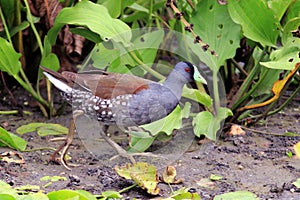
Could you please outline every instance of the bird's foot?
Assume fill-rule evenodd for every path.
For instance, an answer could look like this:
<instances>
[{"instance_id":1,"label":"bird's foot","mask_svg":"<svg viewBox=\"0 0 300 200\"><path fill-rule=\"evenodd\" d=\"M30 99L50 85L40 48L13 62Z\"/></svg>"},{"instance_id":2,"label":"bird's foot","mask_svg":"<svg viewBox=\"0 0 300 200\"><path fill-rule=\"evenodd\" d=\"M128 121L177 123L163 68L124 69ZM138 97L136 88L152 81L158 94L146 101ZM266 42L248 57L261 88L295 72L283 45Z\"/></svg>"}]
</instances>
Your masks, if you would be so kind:
<instances>
[{"instance_id":1,"label":"bird's foot","mask_svg":"<svg viewBox=\"0 0 300 200\"><path fill-rule=\"evenodd\" d=\"M50 159L51 160L55 162L60 162L66 169L70 170L72 169L68 166L76 166L78 165L69 164L67 163L66 158L67 153L70 146L72 142L74 137L75 127L75 123L74 119L80 115L84 114L83 113L82 111L76 111L76 109L73 113L73 118L71 119L69 129L68 134L66 137L62 137L56 138L50 140L51 142L62 141L64 142L55 150ZM59 153L61 150L60 157L57 159L56 157Z\"/></svg>"},{"instance_id":2,"label":"bird's foot","mask_svg":"<svg viewBox=\"0 0 300 200\"><path fill-rule=\"evenodd\" d=\"M49 141L52 142L63 141L63 142L54 152L51 156L50 160L57 163L61 163L66 169L71 170L70 166L78 166L74 164L68 164L66 160L67 152L73 140L73 138L65 137L62 137L58 138L54 138ZM56 156L59 155L59 157Z\"/></svg>"}]
</instances>

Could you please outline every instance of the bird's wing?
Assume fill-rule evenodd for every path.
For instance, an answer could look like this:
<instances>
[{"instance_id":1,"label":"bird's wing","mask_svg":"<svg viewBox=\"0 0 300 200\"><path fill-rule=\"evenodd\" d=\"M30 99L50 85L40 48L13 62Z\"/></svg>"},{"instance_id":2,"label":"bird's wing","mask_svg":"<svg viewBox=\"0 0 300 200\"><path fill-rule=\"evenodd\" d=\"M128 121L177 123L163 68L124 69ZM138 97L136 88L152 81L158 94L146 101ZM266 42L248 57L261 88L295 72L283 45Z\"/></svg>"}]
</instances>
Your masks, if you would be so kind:
<instances>
[{"instance_id":1,"label":"bird's wing","mask_svg":"<svg viewBox=\"0 0 300 200\"><path fill-rule=\"evenodd\" d=\"M62 72L62 76L66 78L64 79L70 80L77 85L90 91L94 94L102 98L108 99L109 98L113 98L120 95L135 94L144 89L148 89L148 83L154 83L153 81L145 79L135 76L127 74L121 74L105 72L98 71L101 73L92 73L94 74L89 73L75 74L77 73L70 72L64 71L66 72Z\"/></svg>"}]
</instances>

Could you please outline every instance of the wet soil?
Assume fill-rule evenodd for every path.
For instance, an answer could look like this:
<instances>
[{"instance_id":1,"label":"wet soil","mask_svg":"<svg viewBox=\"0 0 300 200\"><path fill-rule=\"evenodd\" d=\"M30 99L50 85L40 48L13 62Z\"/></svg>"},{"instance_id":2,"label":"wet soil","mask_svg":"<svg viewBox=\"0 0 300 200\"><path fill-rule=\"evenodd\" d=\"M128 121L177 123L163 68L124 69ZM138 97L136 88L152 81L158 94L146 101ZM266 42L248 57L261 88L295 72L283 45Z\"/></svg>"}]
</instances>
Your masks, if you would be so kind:
<instances>
[{"instance_id":1,"label":"wet soil","mask_svg":"<svg viewBox=\"0 0 300 200\"><path fill-rule=\"evenodd\" d=\"M293 145L300 141L300 136L294 137L274 136L273 133L284 133L288 131L300 134L300 124L299 120L300 102L293 101L289 106L279 113L270 117L251 127L254 131L246 130L246 135L235 137L224 137L215 142L206 142L201 145L197 144L198 139L193 137L191 146L180 157L169 160L169 163L158 163L160 172L167 164L175 166L177 170L177 177L184 180L182 184L174 185L158 184L161 191L159 197L167 197L172 191L184 187L189 187L191 192L196 192L205 200L212 199L215 195L233 191L245 190L253 192L261 199L295 200L300 198L300 190L291 184L300 176L300 158L286 156L288 152L293 152ZM74 141L69 151L70 163L78 165L70 171L59 165L49 161L50 155L54 152L49 150L26 152L21 152L25 160L25 164L6 163L0 160L0 178L13 186L22 186L27 184L38 185L46 192L62 189L82 189L98 195L103 191L110 190L118 191L133 184L133 182L119 177L113 169L116 164L122 165L125 160L117 159L111 164L104 152L108 148L103 142L94 148L83 141L85 136L94 142L93 136L88 136L93 132L88 129L76 133ZM67 126L71 116L71 110L69 106L62 116L46 119L37 108L30 107L32 103L31 99L25 95L16 95L17 102L25 102L24 110L32 111L33 115L0 115L0 124L14 133L19 126L33 122L46 122L57 123ZM28 149L43 147L51 147L56 148L59 144L48 141L52 136L40 137L34 132L22 136L28 143ZM140 188L136 187L123 194L124 198L150 199L156 197L149 195ZM41 181L41 177L55 175L67 177L67 181L54 182L45 188L47 182ZM11 104L8 97L1 94L0 110L7 110L16 109ZM218 181L206 181L213 174L223 177ZM0 147L0 153L9 151L12 149ZM61 104L60 98L57 94L56 104ZM255 133L257 131L264 131L271 134ZM126 139L125 133L120 135ZM178 139L176 144L181 144ZM83 123L90 125L88 121ZM189 132L188 129L182 132ZM16 89L13 93L18 93Z\"/></svg>"}]
</instances>

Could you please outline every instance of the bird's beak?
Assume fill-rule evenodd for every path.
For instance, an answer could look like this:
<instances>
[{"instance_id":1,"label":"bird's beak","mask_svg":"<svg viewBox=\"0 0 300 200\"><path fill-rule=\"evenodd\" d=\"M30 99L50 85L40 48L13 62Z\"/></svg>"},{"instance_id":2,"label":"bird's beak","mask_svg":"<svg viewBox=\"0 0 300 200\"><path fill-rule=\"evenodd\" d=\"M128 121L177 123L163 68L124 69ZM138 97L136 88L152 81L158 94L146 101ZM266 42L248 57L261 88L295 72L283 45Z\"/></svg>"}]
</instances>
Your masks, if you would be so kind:
<instances>
[{"instance_id":1,"label":"bird's beak","mask_svg":"<svg viewBox=\"0 0 300 200\"><path fill-rule=\"evenodd\" d=\"M203 78L205 77L202 77L198 70L198 69L195 65L194 68L194 75L193 76L195 81L203 84L207 85L207 81Z\"/></svg>"}]
</instances>

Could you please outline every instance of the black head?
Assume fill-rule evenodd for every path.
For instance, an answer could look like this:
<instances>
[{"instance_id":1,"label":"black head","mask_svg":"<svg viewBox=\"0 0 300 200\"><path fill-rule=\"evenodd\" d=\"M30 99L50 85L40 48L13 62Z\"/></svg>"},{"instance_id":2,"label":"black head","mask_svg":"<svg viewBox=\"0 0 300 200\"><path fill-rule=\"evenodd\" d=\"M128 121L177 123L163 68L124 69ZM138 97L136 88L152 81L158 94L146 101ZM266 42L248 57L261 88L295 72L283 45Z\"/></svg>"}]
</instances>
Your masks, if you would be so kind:
<instances>
[{"instance_id":1,"label":"black head","mask_svg":"<svg viewBox=\"0 0 300 200\"><path fill-rule=\"evenodd\" d=\"M180 62L175 65L174 70L175 71L181 75L185 80L186 82L190 82L195 81L200 82L206 84L206 80L201 76L196 66L195 66L189 62L185 61L184 62Z\"/></svg>"}]
</instances>

